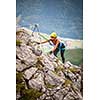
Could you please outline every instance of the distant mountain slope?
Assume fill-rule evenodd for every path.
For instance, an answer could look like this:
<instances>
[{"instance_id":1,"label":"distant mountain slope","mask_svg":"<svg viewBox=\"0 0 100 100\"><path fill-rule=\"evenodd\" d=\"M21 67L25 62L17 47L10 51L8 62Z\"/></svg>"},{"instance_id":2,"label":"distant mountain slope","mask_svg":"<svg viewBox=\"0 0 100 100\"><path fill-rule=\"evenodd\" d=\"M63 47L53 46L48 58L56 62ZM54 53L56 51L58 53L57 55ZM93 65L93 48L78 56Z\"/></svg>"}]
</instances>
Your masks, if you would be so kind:
<instances>
[{"instance_id":1,"label":"distant mountain slope","mask_svg":"<svg viewBox=\"0 0 100 100\"><path fill-rule=\"evenodd\" d=\"M65 61L69 61L74 64L77 65L81 65L83 62L83 49L67 49L69 50L65 50ZM61 59L60 53L58 53L58 58Z\"/></svg>"}]
</instances>

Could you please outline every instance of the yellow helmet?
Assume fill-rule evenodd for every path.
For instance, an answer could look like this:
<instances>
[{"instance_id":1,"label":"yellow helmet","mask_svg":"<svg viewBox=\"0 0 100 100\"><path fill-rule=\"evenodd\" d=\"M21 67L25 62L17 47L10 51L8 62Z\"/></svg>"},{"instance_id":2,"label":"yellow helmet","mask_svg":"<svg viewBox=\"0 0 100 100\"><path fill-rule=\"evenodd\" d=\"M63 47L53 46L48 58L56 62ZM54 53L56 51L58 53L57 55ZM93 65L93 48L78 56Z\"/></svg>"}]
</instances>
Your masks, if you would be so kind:
<instances>
[{"instance_id":1,"label":"yellow helmet","mask_svg":"<svg viewBox=\"0 0 100 100\"><path fill-rule=\"evenodd\" d=\"M52 37L56 38L57 36L56 32L52 32L50 36L51 37Z\"/></svg>"}]
</instances>

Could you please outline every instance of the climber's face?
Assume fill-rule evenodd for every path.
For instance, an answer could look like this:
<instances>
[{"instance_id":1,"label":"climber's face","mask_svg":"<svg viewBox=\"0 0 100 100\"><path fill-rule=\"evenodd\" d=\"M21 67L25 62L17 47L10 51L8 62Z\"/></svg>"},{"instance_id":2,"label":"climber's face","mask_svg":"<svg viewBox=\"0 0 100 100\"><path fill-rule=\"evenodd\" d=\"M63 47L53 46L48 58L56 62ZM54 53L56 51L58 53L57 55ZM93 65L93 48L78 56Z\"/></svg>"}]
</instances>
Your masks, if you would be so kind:
<instances>
[{"instance_id":1,"label":"climber's face","mask_svg":"<svg viewBox=\"0 0 100 100\"><path fill-rule=\"evenodd\" d=\"M55 40L56 38L51 36L51 40Z\"/></svg>"}]
</instances>

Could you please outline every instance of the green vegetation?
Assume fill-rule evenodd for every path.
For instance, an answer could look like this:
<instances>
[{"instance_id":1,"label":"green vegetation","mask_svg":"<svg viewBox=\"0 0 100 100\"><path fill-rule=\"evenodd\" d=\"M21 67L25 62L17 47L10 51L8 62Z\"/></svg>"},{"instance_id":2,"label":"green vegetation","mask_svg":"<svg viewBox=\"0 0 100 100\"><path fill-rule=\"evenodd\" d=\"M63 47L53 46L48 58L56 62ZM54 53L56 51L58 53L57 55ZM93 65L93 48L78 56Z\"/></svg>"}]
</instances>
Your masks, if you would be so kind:
<instances>
[{"instance_id":1,"label":"green vegetation","mask_svg":"<svg viewBox=\"0 0 100 100\"><path fill-rule=\"evenodd\" d=\"M68 49L70 50L65 50L65 61L70 61L72 64L79 65L83 63L83 49ZM58 55L59 59L61 59L60 52Z\"/></svg>"},{"instance_id":2,"label":"green vegetation","mask_svg":"<svg viewBox=\"0 0 100 100\"><path fill-rule=\"evenodd\" d=\"M23 76L22 72L18 72L20 73L16 73L16 93L20 92L22 89L25 89L25 84L23 82Z\"/></svg>"},{"instance_id":3,"label":"green vegetation","mask_svg":"<svg viewBox=\"0 0 100 100\"><path fill-rule=\"evenodd\" d=\"M40 60L39 58L36 64L36 68L38 68L38 70L43 70L43 66L44 66Z\"/></svg>"},{"instance_id":4,"label":"green vegetation","mask_svg":"<svg viewBox=\"0 0 100 100\"><path fill-rule=\"evenodd\" d=\"M16 71L16 83L19 84L17 83L22 83L23 81L23 73L22 72L18 72L18 74Z\"/></svg>"},{"instance_id":5,"label":"green vegetation","mask_svg":"<svg viewBox=\"0 0 100 100\"><path fill-rule=\"evenodd\" d=\"M21 97L19 100L37 100L37 98L39 98L42 94L43 96L43 92L40 91L36 89L30 89L32 88L28 89L24 88L26 87L24 82L23 81L23 76L21 72L17 73L16 74L16 93L20 93Z\"/></svg>"},{"instance_id":6,"label":"green vegetation","mask_svg":"<svg viewBox=\"0 0 100 100\"><path fill-rule=\"evenodd\" d=\"M17 84L16 85L16 93L17 93L23 90L24 88L25 90L25 84L23 83L19 83Z\"/></svg>"},{"instance_id":7,"label":"green vegetation","mask_svg":"<svg viewBox=\"0 0 100 100\"><path fill-rule=\"evenodd\" d=\"M49 88L55 88L57 86L55 85L51 85L50 83L46 83L46 87Z\"/></svg>"},{"instance_id":8,"label":"green vegetation","mask_svg":"<svg viewBox=\"0 0 100 100\"><path fill-rule=\"evenodd\" d=\"M74 73L76 72L80 72L79 71L78 69L74 67L70 67L69 69L68 67L68 70Z\"/></svg>"},{"instance_id":9,"label":"green vegetation","mask_svg":"<svg viewBox=\"0 0 100 100\"><path fill-rule=\"evenodd\" d=\"M22 42L20 41L22 40L16 40L16 46L20 46Z\"/></svg>"},{"instance_id":10,"label":"green vegetation","mask_svg":"<svg viewBox=\"0 0 100 100\"><path fill-rule=\"evenodd\" d=\"M20 100L38 100L36 99L43 95L44 94L36 89L23 89L25 90L21 90L23 91L23 95L21 99L20 97Z\"/></svg>"},{"instance_id":11,"label":"green vegetation","mask_svg":"<svg viewBox=\"0 0 100 100\"><path fill-rule=\"evenodd\" d=\"M55 72L58 73L60 71L64 71L64 67L60 67L60 66L56 68L55 67Z\"/></svg>"},{"instance_id":12,"label":"green vegetation","mask_svg":"<svg viewBox=\"0 0 100 100\"><path fill-rule=\"evenodd\" d=\"M72 81L68 79L67 81L66 79L63 85L63 87L67 87L68 85L72 85Z\"/></svg>"}]
</instances>

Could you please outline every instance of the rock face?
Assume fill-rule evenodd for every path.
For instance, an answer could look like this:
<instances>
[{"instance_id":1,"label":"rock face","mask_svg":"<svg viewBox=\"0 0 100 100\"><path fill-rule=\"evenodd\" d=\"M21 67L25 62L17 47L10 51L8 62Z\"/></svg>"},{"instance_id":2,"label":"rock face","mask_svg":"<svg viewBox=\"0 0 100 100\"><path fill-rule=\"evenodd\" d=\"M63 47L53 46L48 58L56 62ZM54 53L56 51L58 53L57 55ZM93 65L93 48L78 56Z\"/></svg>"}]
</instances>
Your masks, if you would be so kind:
<instances>
[{"instance_id":1,"label":"rock face","mask_svg":"<svg viewBox=\"0 0 100 100\"><path fill-rule=\"evenodd\" d=\"M35 53L31 51L34 49L36 52L36 50L40 50L40 46L34 41L38 40L38 36L33 36L30 34L28 34L28 30L20 29L18 29L16 33L16 99L19 100L82 100L82 82L82 68L74 65L69 62L69 61L64 64L56 57L52 54L52 55L43 53L39 56L35 55ZM36 33L35 33L33 34L38 34Z\"/></svg>"}]
</instances>

